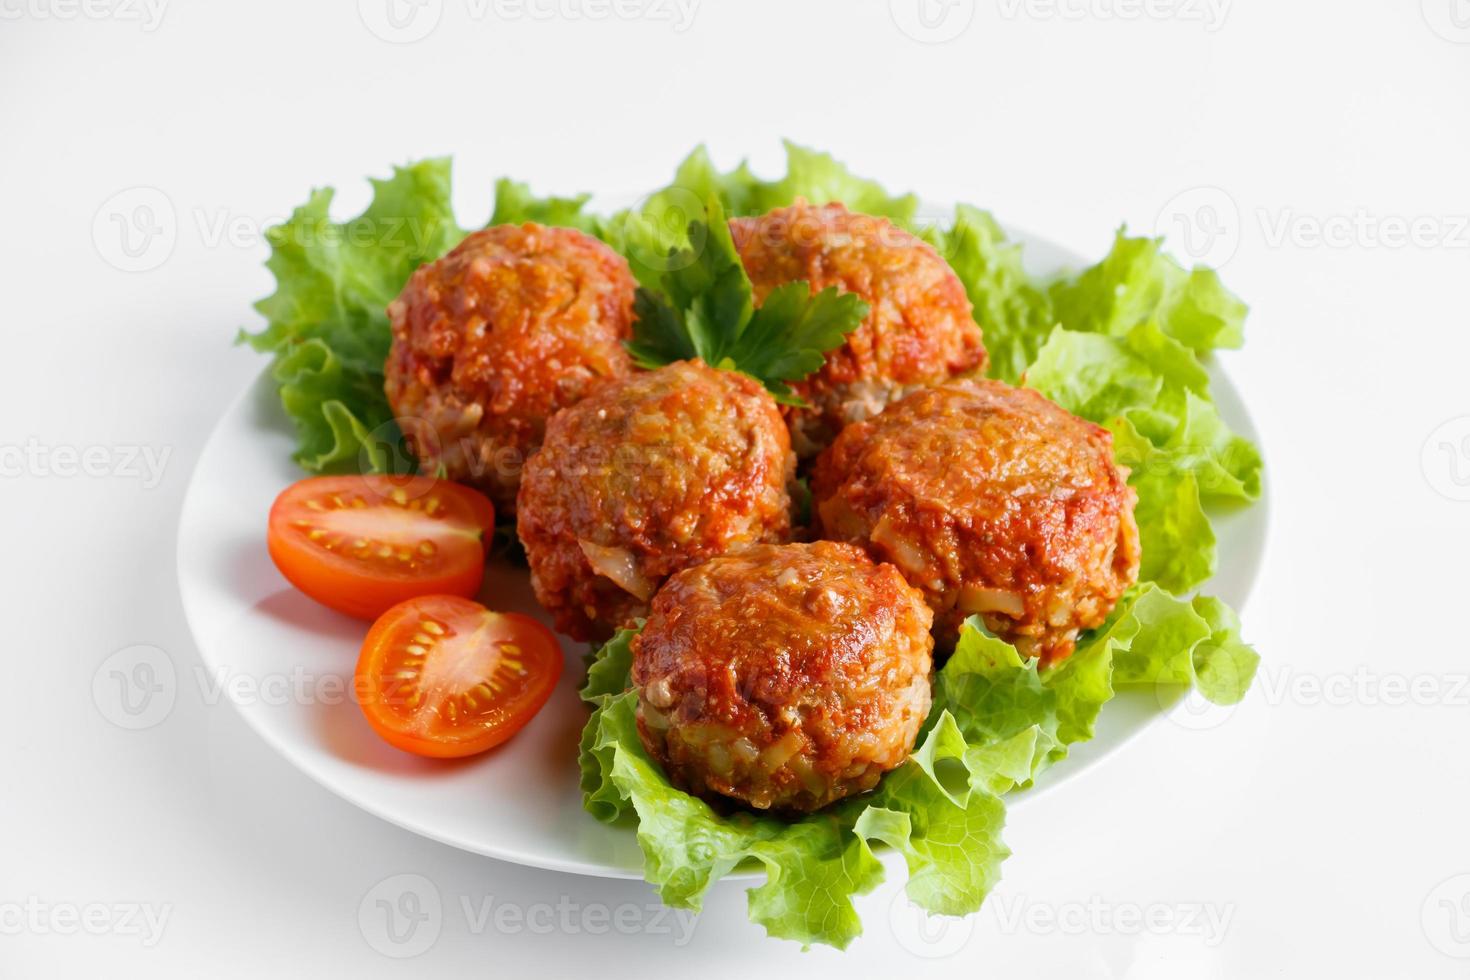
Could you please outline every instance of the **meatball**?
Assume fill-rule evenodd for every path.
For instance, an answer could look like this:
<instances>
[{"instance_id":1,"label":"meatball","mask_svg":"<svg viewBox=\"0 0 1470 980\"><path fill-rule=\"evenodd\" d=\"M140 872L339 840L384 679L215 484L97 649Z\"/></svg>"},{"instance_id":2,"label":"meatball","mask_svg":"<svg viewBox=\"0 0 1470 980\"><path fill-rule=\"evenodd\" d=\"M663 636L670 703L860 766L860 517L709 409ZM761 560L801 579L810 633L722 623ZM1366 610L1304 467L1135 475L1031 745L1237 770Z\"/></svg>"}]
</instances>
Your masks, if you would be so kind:
<instances>
[{"instance_id":1,"label":"meatball","mask_svg":"<svg viewBox=\"0 0 1470 980\"><path fill-rule=\"evenodd\" d=\"M600 242L576 230L527 224L495 226L473 233L441 260L420 267L388 309L393 342L385 368L385 391L424 473L439 472L484 491L503 514L513 514L522 465L541 443L547 419L558 410L582 399L601 381L631 372L631 361L621 343L630 336L635 285L626 261Z\"/></svg>"},{"instance_id":2,"label":"meatball","mask_svg":"<svg viewBox=\"0 0 1470 980\"><path fill-rule=\"evenodd\" d=\"M747 375L711 368L699 361L683 361L612 382L551 419L542 449L527 464L519 495L518 532L525 549L537 598L554 616L559 630L579 639L597 639L647 611L647 603L662 582L674 572L745 545L785 540L789 536L791 503L788 489L796 466L788 435L772 395Z\"/></svg>"},{"instance_id":3,"label":"meatball","mask_svg":"<svg viewBox=\"0 0 1470 980\"><path fill-rule=\"evenodd\" d=\"M642 742L676 785L698 796L728 796L761 810L812 811L849 795L867 791L908 756L931 705L932 612L894 566L873 563L859 548L827 542L758 546L676 573L657 593L645 628L632 642L632 681L638 697L638 728Z\"/></svg>"},{"instance_id":4,"label":"meatball","mask_svg":"<svg viewBox=\"0 0 1470 980\"><path fill-rule=\"evenodd\" d=\"M928 244L883 219L848 211L839 203L815 207L800 201L795 205L731 222L732 237L754 287L756 303L762 303L772 290L791 281L807 280L814 292L830 287L857 294L871 307L868 316L847 338L843 345L828 353L823 367L793 388L811 407L787 409L797 453L806 459L824 448L846 424L869 417L914 388L983 370L988 358L964 286L944 259Z\"/></svg>"},{"instance_id":5,"label":"meatball","mask_svg":"<svg viewBox=\"0 0 1470 980\"><path fill-rule=\"evenodd\" d=\"M1015 644L1022 653L1052 663L1070 655L1079 631L1101 625L1124 591L1137 580L1140 552L1133 512L1136 496L1113 459L1111 433L1064 410L1035 391L986 380L958 381L914 393L868 421L848 427L816 462L812 483L814 511L824 536L864 544L877 559L894 562L925 595L936 614L936 637L940 650L952 647L963 619L978 612L991 632Z\"/></svg>"}]
</instances>

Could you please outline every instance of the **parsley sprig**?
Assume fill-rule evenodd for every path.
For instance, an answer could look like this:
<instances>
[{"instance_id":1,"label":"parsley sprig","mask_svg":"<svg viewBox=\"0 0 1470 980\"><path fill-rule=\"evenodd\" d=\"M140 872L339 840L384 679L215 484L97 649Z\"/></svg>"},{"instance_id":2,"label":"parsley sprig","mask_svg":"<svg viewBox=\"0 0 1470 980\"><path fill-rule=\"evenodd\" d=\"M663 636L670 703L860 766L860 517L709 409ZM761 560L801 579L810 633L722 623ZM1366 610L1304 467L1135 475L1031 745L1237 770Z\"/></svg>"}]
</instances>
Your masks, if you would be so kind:
<instances>
[{"instance_id":1,"label":"parsley sprig","mask_svg":"<svg viewBox=\"0 0 1470 980\"><path fill-rule=\"evenodd\" d=\"M705 206L705 216L688 223L687 241L694 244L668 248L663 271L656 276L659 289L640 288L636 294L634 336L626 346L637 364L648 369L696 356L714 367L740 371L760 380L779 402L796 406L804 405L789 386L820 368L827 352L843 344L845 337L867 317L870 307L855 294L839 292L834 286L813 294L807 281L789 282L772 291L760 307L755 307L752 284L741 263L719 200L711 195Z\"/></svg>"}]
</instances>

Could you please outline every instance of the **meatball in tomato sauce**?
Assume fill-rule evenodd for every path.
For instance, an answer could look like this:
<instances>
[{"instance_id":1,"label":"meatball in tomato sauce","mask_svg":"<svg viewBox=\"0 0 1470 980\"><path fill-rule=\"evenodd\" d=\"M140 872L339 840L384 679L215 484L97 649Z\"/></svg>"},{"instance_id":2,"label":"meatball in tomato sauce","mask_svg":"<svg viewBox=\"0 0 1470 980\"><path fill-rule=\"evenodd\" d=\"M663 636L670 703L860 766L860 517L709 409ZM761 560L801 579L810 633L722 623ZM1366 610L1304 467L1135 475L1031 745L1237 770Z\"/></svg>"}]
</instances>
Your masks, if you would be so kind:
<instances>
[{"instance_id":1,"label":"meatball in tomato sauce","mask_svg":"<svg viewBox=\"0 0 1470 980\"><path fill-rule=\"evenodd\" d=\"M807 812L869 789L908 756L931 705L932 614L921 596L892 565L874 563L858 547L826 541L807 544L765 545L711 560L673 575L656 594L646 626L632 641L632 682L637 693L639 737L675 785L704 798L728 798L760 810Z\"/></svg>"},{"instance_id":2,"label":"meatball in tomato sauce","mask_svg":"<svg viewBox=\"0 0 1470 980\"><path fill-rule=\"evenodd\" d=\"M940 649L951 647L966 616L978 613L991 631L1048 664L1069 656L1080 631L1101 625L1124 591L1136 582L1141 552L1133 512L1136 496L1114 460L1110 432L1065 411L1036 391L985 380L954 382L913 393L872 419L848 427L816 462L812 480L813 506L823 536L864 545L876 559L894 562L934 608Z\"/></svg>"},{"instance_id":3,"label":"meatball in tomato sauce","mask_svg":"<svg viewBox=\"0 0 1470 980\"><path fill-rule=\"evenodd\" d=\"M796 465L788 434L773 397L753 378L731 371L713 369L698 360L679 362L611 382L551 419L542 448L527 464L518 499L518 531L526 553L537 598L554 616L559 630L578 639L598 639L646 612L649 599L670 574L740 547L788 539L791 530L789 485Z\"/></svg>"},{"instance_id":4,"label":"meatball in tomato sauce","mask_svg":"<svg viewBox=\"0 0 1470 980\"><path fill-rule=\"evenodd\" d=\"M442 259L420 267L388 309L393 338L385 369L387 397L423 472L443 475L486 492L502 514L513 514L523 464L541 443L547 419L558 410L579 401L604 380L628 374L633 368L622 342L631 336L635 283L625 260L599 241L574 229L528 224L495 226L473 233Z\"/></svg>"},{"instance_id":5,"label":"meatball in tomato sauce","mask_svg":"<svg viewBox=\"0 0 1470 980\"><path fill-rule=\"evenodd\" d=\"M983 370L988 357L963 284L935 248L884 219L852 212L837 202L819 207L800 202L759 216L731 220L731 234L760 304L778 286L804 279L815 293L829 287L860 296L869 305L869 314L841 345L828 353L821 369L792 387L809 407L786 409L797 451L805 459L824 448L844 425L869 417L916 387Z\"/></svg>"}]
</instances>

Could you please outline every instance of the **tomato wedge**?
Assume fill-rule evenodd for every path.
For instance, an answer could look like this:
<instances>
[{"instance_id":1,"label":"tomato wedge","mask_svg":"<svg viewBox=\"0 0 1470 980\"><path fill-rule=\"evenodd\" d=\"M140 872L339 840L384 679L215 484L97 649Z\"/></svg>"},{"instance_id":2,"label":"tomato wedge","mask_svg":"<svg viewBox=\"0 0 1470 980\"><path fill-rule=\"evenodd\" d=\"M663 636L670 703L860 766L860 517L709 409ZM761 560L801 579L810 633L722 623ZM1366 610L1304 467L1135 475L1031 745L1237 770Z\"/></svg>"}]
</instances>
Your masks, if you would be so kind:
<instances>
[{"instance_id":1,"label":"tomato wedge","mask_svg":"<svg viewBox=\"0 0 1470 980\"><path fill-rule=\"evenodd\" d=\"M424 756L447 758L477 754L504 742L525 726L549 699L564 665L559 643L549 629L525 615L493 612L476 602L454 596L430 596L411 599L390 609L371 627L356 668L355 691L369 723L382 738L398 748Z\"/></svg>"},{"instance_id":2,"label":"tomato wedge","mask_svg":"<svg viewBox=\"0 0 1470 980\"><path fill-rule=\"evenodd\" d=\"M414 596L431 594L474 595L482 582L485 560L484 540L495 526L492 502L476 491L456 484L425 477L341 476L308 478L290 486L277 497L269 516L268 549L277 567L294 586L322 604L354 617L372 620L396 604Z\"/></svg>"}]
</instances>

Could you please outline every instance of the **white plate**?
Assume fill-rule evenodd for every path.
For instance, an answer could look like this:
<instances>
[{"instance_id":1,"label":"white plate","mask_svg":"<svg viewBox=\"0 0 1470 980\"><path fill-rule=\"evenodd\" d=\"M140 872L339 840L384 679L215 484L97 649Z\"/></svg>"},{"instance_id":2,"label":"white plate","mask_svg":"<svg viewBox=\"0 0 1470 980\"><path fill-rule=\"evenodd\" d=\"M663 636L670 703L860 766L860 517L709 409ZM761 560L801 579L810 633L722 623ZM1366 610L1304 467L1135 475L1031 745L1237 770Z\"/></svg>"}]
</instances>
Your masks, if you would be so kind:
<instances>
[{"instance_id":1,"label":"white plate","mask_svg":"<svg viewBox=\"0 0 1470 980\"><path fill-rule=\"evenodd\" d=\"M305 475L292 463L293 438L268 376L264 374L225 412L205 447L184 501L179 531L178 568L183 605L210 684L223 682L223 695L238 706L249 725L290 762L341 797L407 830L473 852L533 867L600 876L642 877L642 861L632 830L601 825L581 808L576 757L579 735L587 715L575 692L581 682L583 645L564 641L567 669L551 701L522 733L490 754L454 762L425 760L390 748L373 733L347 692L366 624L327 610L289 587L268 558L264 533L269 506L282 488ZM1014 807L1095 764L1172 708L1149 695L1130 695L1107 706L1094 741L1077 747L1068 763L1051 771L1037 788L1009 799ZM1265 539L1265 501L1216 520L1221 572L1208 588L1239 609L1256 577ZM480 598L493 608L525 612L549 623L534 600L525 571L503 563L491 563ZM1040 275L1087 262L1042 240L1010 230L1025 246L1028 267ZM1212 365L1213 389L1224 417L1242 434L1256 437L1248 416L1228 378Z\"/></svg>"}]
</instances>

